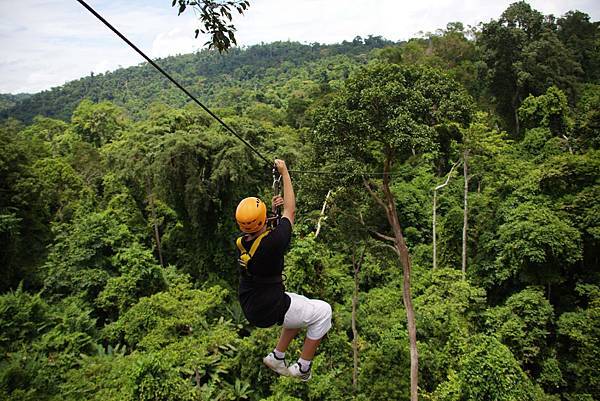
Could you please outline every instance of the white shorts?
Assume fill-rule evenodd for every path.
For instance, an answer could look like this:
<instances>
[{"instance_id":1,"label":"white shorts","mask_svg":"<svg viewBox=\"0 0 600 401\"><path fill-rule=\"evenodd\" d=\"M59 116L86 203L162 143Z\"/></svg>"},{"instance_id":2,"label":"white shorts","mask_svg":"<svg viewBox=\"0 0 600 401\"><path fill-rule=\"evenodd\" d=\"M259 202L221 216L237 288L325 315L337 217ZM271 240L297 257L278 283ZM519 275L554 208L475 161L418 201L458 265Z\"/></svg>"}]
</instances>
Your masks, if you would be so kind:
<instances>
[{"instance_id":1,"label":"white shorts","mask_svg":"<svg viewBox=\"0 0 600 401\"><path fill-rule=\"evenodd\" d=\"M307 333L307 338L314 340L320 339L328 332L331 327L331 321L332 313L331 306L326 302L314 299L308 299L307 297L293 293L285 292L291 299L290 307L284 316L283 327L288 328L308 328Z\"/></svg>"}]
</instances>

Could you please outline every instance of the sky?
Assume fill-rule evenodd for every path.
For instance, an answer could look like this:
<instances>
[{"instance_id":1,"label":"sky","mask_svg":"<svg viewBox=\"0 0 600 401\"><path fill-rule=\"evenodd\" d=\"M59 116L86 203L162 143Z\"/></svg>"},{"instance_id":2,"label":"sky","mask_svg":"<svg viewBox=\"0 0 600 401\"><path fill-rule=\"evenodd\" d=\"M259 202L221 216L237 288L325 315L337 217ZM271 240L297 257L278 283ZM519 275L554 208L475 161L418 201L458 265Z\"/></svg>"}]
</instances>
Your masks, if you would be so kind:
<instances>
[{"instance_id":1,"label":"sky","mask_svg":"<svg viewBox=\"0 0 600 401\"><path fill-rule=\"evenodd\" d=\"M97 20L75 0L0 0L0 93L33 93L52 88L81 77L139 64L144 60ZM290 40L305 43L334 43L352 39L356 36L380 35L393 41L404 40L417 36L421 32L431 32L445 27L448 22L460 21L469 26L495 19L515 0L328 0L250 0L250 7L244 15L235 17L238 45L245 46L282 40ZM197 26L194 14L187 11L179 17L176 9L171 7L171 0L85 0L134 43L153 58L193 52L202 48L206 38L194 39L194 31ZM579 10L588 13L593 21L600 20L600 0L529 0L531 6L544 14L561 15L570 10Z\"/></svg>"}]
</instances>

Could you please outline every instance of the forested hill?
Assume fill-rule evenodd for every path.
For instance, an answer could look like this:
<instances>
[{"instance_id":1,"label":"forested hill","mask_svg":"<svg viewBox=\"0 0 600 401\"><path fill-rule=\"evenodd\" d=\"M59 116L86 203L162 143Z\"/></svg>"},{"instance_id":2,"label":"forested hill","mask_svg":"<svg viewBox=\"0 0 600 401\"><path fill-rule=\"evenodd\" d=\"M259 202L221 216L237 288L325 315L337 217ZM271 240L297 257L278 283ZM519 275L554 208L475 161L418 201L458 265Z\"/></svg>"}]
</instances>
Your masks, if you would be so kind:
<instances>
[{"instance_id":1,"label":"forested hill","mask_svg":"<svg viewBox=\"0 0 600 401\"><path fill-rule=\"evenodd\" d=\"M365 62L370 51L394 44L380 37L369 37L365 39L358 37L351 42L331 45L312 44L308 45L292 42L279 42L252 46L243 49L235 48L222 55L215 51L204 50L196 53L158 59L157 63L203 101L217 106L240 105L235 91L225 93L224 89L243 88L265 91L278 89L272 84L295 78L315 78L324 82L338 75L347 77L349 73L347 64ZM136 119L147 117L145 111L152 102L161 102L180 107L190 100L151 66L145 63L136 66L82 78L23 99L1 94L13 103L0 102L0 119L10 116L29 123L37 115L68 120L78 103L84 98L97 102L107 100L125 108ZM271 102L282 103L275 93ZM229 93L233 98L227 99Z\"/></svg>"},{"instance_id":2,"label":"forested hill","mask_svg":"<svg viewBox=\"0 0 600 401\"><path fill-rule=\"evenodd\" d=\"M262 358L275 348L281 328L260 329L248 324L237 297L240 270L234 241L240 234L234 215L239 200L256 195L269 203L273 194L271 167L146 65L82 79L26 99L0 98L18 104L0 120L0 401L365 401L416 400L454 401L599 401L600 389L600 24L578 10L554 18L520 1L473 31L456 22L432 34L395 44L375 37L327 46L282 42L233 51L224 57L208 51L161 60L161 64L194 92L268 160L281 157L289 164L297 202L292 241L285 257L285 290L328 301L333 311L332 327L320 345L307 383L276 375L262 364ZM288 364L297 360L303 341L298 337L286 351Z\"/></svg>"},{"instance_id":3,"label":"forested hill","mask_svg":"<svg viewBox=\"0 0 600 401\"><path fill-rule=\"evenodd\" d=\"M17 103L24 100L31 96L30 94L0 94L0 113L6 111L4 110L13 109Z\"/></svg>"}]
</instances>

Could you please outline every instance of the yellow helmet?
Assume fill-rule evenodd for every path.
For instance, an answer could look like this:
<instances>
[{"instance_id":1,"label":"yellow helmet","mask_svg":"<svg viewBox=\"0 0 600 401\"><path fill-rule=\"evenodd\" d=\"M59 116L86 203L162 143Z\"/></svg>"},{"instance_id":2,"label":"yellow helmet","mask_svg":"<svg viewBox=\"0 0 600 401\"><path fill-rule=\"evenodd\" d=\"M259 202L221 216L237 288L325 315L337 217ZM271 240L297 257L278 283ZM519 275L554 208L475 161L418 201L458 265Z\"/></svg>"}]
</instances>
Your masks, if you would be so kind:
<instances>
[{"instance_id":1,"label":"yellow helmet","mask_svg":"<svg viewBox=\"0 0 600 401\"><path fill-rule=\"evenodd\" d=\"M247 233L255 233L265 226L267 219L267 209L265 203L256 197L249 197L242 200L238 205L236 211L236 219L241 231Z\"/></svg>"}]
</instances>

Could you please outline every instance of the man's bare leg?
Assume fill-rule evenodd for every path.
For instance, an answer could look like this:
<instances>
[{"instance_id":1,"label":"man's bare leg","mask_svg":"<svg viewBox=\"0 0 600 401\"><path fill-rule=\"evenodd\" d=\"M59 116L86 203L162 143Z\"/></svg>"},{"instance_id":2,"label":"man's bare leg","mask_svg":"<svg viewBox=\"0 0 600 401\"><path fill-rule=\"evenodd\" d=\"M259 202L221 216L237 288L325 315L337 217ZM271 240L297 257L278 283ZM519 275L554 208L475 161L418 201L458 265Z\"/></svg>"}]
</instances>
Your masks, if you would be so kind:
<instances>
[{"instance_id":1,"label":"man's bare leg","mask_svg":"<svg viewBox=\"0 0 600 401\"><path fill-rule=\"evenodd\" d=\"M289 371L286 363L285 362L285 352L293 338L296 336L300 329L295 329L283 328L277 345L275 349L265 357L263 359L264 364L277 373L284 376L289 376Z\"/></svg>"},{"instance_id":2,"label":"man's bare leg","mask_svg":"<svg viewBox=\"0 0 600 401\"><path fill-rule=\"evenodd\" d=\"M278 343L276 347L276 350L283 353L286 352L289 345L293 338L297 335L300 330L299 328L295 329L287 328L282 328L282 329ZM314 356L314 351L313 354Z\"/></svg>"},{"instance_id":3,"label":"man's bare leg","mask_svg":"<svg viewBox=\"0 0 600 401\"><path fill-rule=\"evenodd\" d=\"M303 360L312 361L316 352L317 348L321 341L321 339L314 340L307 337L304 342L303 348L302 350L301 357Z\"/></svg>"}]
</instances>

